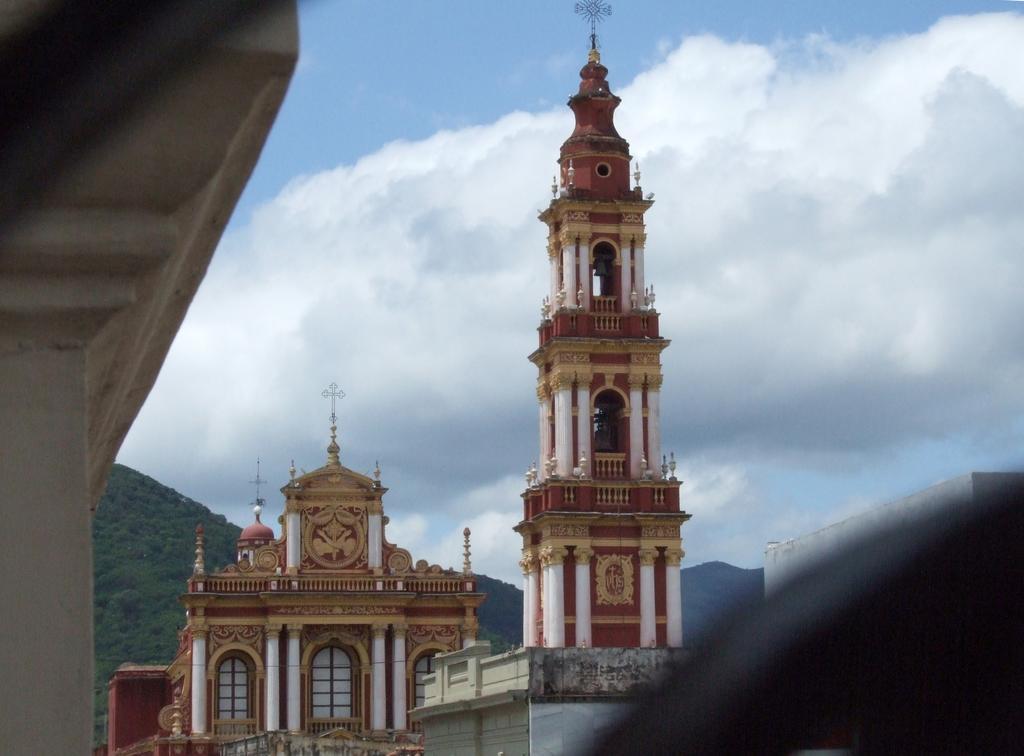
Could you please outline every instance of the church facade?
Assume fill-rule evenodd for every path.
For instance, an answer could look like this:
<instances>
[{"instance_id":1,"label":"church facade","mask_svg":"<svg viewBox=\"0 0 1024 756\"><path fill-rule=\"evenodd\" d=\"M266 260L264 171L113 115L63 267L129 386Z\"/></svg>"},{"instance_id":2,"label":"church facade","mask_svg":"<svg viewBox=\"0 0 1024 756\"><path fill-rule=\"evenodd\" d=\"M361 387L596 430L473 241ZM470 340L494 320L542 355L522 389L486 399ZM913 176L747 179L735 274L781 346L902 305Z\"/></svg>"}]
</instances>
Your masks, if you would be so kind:
<instances>
[{"instance_id":1,"label":"church facade","mask_svg":"<svg viewBox=\"0 0 1024 756\"><path fill-rule=\"evenodd\" d=\"M591 48L578 90L567 102L575 115L575 128L561 148L551 203L539 216L548 228L549 292L543 303L538 348L529 358L538 368L540 466L531 467L523 497L524 517L517 529L523 540L524 642L526 646L678 647L682 645L680 562L682 557L681 526L690 516L681 510L675 460L662 454L660 415L662 376L660 354L670 343L660 335L654 288L645 279L646 236L645 215L654 202L641 191L639 166L631 173L629 146L614 127L614 112L621 100L611 92L598 50Z\"/></svg>"},{"instance_id":2,"label":"church facade","mask_svg":"<svg viewBox=\"0 0 1024 756\"><path fill-rule=\"evenodd\" d=\"M326 465L307 474L295 474L281 490L284 500L281 539L259 520L259 498L255 522L243 530L237 544L237 562L217 573L206 573L202 529L197 529L195 566L182 598L187 617L175 658L166 668L125 666L110 680L109 754L215 754L224 742L267 732L285 731L298 738L312 736L361 741L371 754L375 743L401 742L410 729L407 711L423 703L423 678L433 671L433 655L456 650L476 639L476 610L485 598L477 590L469 562L469 530L465 531L463 571L448 570L414 559L409 552L387 541L379 469L372 479L342 466L333 425Z\"/></svg>"}]
</instances>

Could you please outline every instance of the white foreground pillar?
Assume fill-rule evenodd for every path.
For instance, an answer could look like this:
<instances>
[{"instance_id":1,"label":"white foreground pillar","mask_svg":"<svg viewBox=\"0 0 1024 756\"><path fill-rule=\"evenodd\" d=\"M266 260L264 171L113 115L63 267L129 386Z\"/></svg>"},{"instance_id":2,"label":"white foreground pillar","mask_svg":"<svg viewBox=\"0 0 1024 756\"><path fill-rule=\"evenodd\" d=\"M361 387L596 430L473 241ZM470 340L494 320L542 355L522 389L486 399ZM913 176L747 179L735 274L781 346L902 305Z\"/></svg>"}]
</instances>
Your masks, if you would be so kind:
<instances>
[{"instance_id":1,"label":"white foreground pillar","mask_svg":"<svg viewBox=\"0 0 1024 756\"><path fill-rule=\"evenodd\" d=\"M386 730L386 648L385 641L387 629L386 625L381 624L372 626L372 655L371 696L372 700L371 709L371 730L380 732Z\"/></svg>"},{"instance_id":2,"label":"white foreground pillar","mask_svg":"<svg viewBox=\"0 0 1024 756\"><path fill-rule=\"evenodd\" d=\"M668 548L665 552L666 622L666 639L668 647L683 647L682 605L680 564L684 551L680 548Z\"/></svg>"},{"instance_id":3,"label":"white foreground pillar","mask_svg":"<svg viewBox=\"0 0 1024 756\"><path fill-rule=\"evenodd\" d=\"M592 549L586 546L576 546L575 551L575 594L576 616L576 647L593 647L591 622L590 563L593 553Z\"/></svg>"},{"instance_id":4,"label":"white foreground pillar","mask_svg":"<svg viewBox=\"0 0 1024 756\"><path fill-rule=\"evenodd\" d=\"M536 633L538 598L537 560L531 553L525 553L519 564L523 573L523 646L532 647L537 645L536 638Z\"/></svg>"},{"instance_id":5,"label":"white foreground pillar","mask_svg":"<svg viewBox=\"0 0 1024 756\"><path fill-rule=\"evenodd\" d=\"M633 285L632 281L631 254L631 242L624 242L620 250L620 279L621 283L620 298L620 308L621 312L628 313L632 311L631 295Z\"/></svg>"},{"instance_id":6,"label":"white foreground pillar","mask_svg":"<svg viewBox=\"0 0 1024 756\"><path fill-rule=\"evenodd\" d=\"M581 458L585 457L587 461L583 471L584 476L590 477L592 468L591 437L590 389L583 378L577 385L577 431L578 449L574 466L578 463Z\"/></svg>"},{"instance_id":7,"label":"white foreground pillar","mask_svg":"<svg viewBox=\"0 0 1024 756\"><path fill-rule=\"evenodd\" d=\"M660 396L661 376L653 376L648 378L647 389L647 400L648 414L647 419L648 441L647 447L650 455L648 460L656 479L662 478L661 466L662 462L660 441Z\"/></svg>"},{"instance_id":8,"label":"white foreground pillar","mask_svg":"<svg viewBox=\"0 0 1024 756\"><path fill-rule=\"evenodd\" d=\"M297 509L286 509L286 570L287 574L296 574L299 566L301 549L300 514Z\"/></svg>"},{"instance_id":9,"label":"white foreground pillar","mask_svg":"<svg viewBox=\"0 0 1024 756\"><path fill-rule=\"evenodd\" d=\"M287 658L287 695L286 706L288 730L294 733L299 732L301 727L300 694L300 641L301 625L292 625L287 630L288 639Z\"/></svg>"},{"instance_id":10,"label":"white foreground pillar","mask_svg":"<svg viewBox=\"0 0 1024 756\"><path fill-rule=\"evenodd\" d=\"M207 704L206 693L207 689L206 660L206 645L207 633L206 629L192 628L191 668L191 734L202 734L207 732Z\"/></svg>"},{"instance_id":11,"label":"white foreground pillar","mask_svg":"<svg viewBox=\"0 0 1024 756\"><path fill-rule=\"evenodd\" d=\"M658 552L656 548L640 548L640 605L641 612L640 643L641 647L652 647L656 645L655 580L654 570Z\"/></svg>"},{"instance_id":12,"label":"white foreground pillar","mask_svg":"<svg viewBox=\"0 0 1024 756\"><path fill-rule=\"evenodd\" d=\"M552 310L552 314L557 308L557 297L560 286L559 264L560 256L557 247L550 248L549 260L550 264L550 284L551 288L550 295L550 303Z\"/></svg>"},{"instance_id":13,"label":"white foreground pillar","mask_svg":"<svg viewBox=\"0 0 1024 756\"><path fill-rule=\"evenodd\" d=\"M631 479L639 479L641 472L641 458L644 454L643 439L643 418L642 389L643 376L629 376L629 390L630 412L629 421L630 455L629 466ZM651 464L649 459L647 464Z\"/></svg>"},{"instance_id":14,"label":"white foreground pillar","mask_svg":"<svg viewBox=\"0 0 1024 756\"><path fill-rule=\"evenodd\" d=\"M270 731L280 730L280 723L279 719L280 705L279 701L280 683L279 673L280 669L279 640L279 630L268 627L266 641L266 695L265 730Z\"/></svg>"},{"instance_id":15,"label":"white foreground pillar","mask_svg":"<svg viewBox=\"0 0 1024 756\"><path fill-rule=\"evenodd\" d=\"M555 405L555 453L557 461L556 473L563 477L569 477L574 465L572 435L572 411L571 383L568 376L562 375L557 377L556 389L554 393Z\"/></svg>"},{"instance_id":16,"label":"white foreground pillar","mask_svg":"<svg viewBox=\"0 0 1024 756\"><path fill-rule=\"evenodd\" d=\"M406 646L406 634L407 626L397 624L392 627L393 634L392 701L393 712L392 710L393 729L399 731L408 729L407 722L407 709Z\"/></svg>"}]
</instances>

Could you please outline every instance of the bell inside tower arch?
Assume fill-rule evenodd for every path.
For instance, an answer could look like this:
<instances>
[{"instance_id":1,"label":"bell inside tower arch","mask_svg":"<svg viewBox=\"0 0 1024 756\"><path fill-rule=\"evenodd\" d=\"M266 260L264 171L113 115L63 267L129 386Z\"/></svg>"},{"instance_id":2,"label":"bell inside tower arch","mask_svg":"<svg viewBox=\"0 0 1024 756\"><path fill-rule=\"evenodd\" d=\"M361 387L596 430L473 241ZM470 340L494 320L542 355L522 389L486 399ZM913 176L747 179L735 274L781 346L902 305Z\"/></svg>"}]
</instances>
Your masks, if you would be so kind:
<instances>
[{"instance_id":1,"label":"bell inside tower arch","mask_svg":"<svg viewBox=\"0 0 1024 756\"><path fill-rule=\"evenodd\" d=\"M593 423L594 437L594 451L598 453L614 453L624 451L622 441L624 434L620 426L624 421L624 404L620 395L614 391L604 391L595 398Z\"/></svg>"},{"instance_id":2,"label":"bell inside tower arch","mask_svg":"<svg viewBox=\"0 0 1024 756\"><path fill-rule=\"evenodd\" d=\"M616 290L615 273L615 250L606 242L601 242L595 248L594 252L593 273L594 277L593 284L594 294L598 296L613 296Z\"/></svg>"}]
</instances>

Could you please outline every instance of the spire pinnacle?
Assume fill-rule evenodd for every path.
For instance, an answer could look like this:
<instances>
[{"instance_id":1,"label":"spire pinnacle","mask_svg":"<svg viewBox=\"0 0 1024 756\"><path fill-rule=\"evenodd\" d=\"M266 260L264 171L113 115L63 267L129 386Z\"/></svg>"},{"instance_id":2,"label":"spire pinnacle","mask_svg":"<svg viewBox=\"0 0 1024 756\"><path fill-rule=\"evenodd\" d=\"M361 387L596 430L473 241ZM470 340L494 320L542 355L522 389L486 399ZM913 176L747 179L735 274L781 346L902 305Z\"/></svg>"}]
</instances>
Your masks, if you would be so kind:
<instances>
[{"instance_id":1,"label":"spire pinnacle","mask_svg":"<svg viewBox=\"0 0 1024 756\"><path fill-rule=\"evenodd\" d=\"M331 413L330 417L331 425L331 440L328 446L328 466L340 466L340 460L339 456L340 448L337 442L336 435L337 431L336 400L346 396L344 391L339 389L338 385L334 381L320 394L324 398L330 398L331 402Z\"/></svg>"},{"instance_id":2,"label":"spire pinnacle","mask_svg":"<svg viewBox=\"0 0 1024 756\"><path fill-rule=\"evenodd\" d=\"M470 557L471 552L470 547L470 540L471 530L467 527L463 529L464 543L464 549L463 572L464 575L468 576L472 574L471 562Z\"/></svg>"},{"instance_id":3,"label":"spire pinnacle","mask_svg":"<svg viewBox=\"0 0 1024 756\"><path fill-rule=\"evenodd\" d=\"M255 478L248 482L256 486L256 496L253 509L256 517L258 523L264 502L260 495L260 486L268 482L260 477L260 467L261 461L259 457L257 457L257 470Z\"/></svg>"},{"instance_id":4,"label":"spire pinnacle","mask_svg":"<svg viewBox=\"0 0 1024 756\"><path fill-rule=\"evenodd\" d=\"M204 529L201 523L197 525L195 532L196 536L195 560L193 574L197 576L205 575L204 550Z\"/></svg>"}]
</instances>

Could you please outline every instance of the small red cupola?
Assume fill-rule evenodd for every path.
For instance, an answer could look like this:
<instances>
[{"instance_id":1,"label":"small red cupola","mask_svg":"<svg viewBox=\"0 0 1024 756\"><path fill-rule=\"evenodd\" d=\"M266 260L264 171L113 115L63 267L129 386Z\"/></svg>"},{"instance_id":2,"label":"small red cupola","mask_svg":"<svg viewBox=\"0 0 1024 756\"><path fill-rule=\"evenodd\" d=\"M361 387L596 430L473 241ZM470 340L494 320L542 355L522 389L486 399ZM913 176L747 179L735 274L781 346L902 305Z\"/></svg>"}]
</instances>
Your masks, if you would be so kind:
<instances>
[{"instance_id":1,"label":"small red cupola","mask_svg":"<svg viewBox=\"0 0 1024 756\"><path fill-rule=\"evenodd\" d=\"M580 71L581 80L578 93L569 98L568 103L574 114L576 123L573 133L562 145L559 160L562 184L572 197L597 199L632 199L634 192L630 190L630 156L628 142L619 135L614 124L614 111L622 100L611 92L607 79L608 70L600 61L600 55L596 49L591 49L587 63Z\"/></svg>"}]
</instances>

